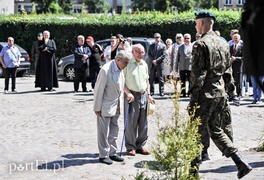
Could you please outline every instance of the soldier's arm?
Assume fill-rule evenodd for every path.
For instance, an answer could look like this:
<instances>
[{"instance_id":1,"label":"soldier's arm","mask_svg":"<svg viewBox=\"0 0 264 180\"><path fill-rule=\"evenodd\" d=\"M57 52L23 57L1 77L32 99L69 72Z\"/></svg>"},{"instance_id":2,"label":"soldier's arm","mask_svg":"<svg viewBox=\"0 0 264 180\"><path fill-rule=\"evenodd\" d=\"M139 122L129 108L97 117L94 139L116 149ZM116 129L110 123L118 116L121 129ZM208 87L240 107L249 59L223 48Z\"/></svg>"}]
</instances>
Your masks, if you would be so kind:
<instances>
[{"instance_id":1,"label":"soldier's arm","mask_svg":"<svg viewBox=\"0 0 264 180\"><path fill-rule=\"evenodd\" d=\"M201 42L196 42L193 46L192 55L193 55L192 59L192 63L190 81L190 97L191 101L197 102L199 100L199 96L201 92L202 87L203 87L207 72L207 67L209 62L207 58L209 55L207 47Z\"/></svg>"}]
</instances>

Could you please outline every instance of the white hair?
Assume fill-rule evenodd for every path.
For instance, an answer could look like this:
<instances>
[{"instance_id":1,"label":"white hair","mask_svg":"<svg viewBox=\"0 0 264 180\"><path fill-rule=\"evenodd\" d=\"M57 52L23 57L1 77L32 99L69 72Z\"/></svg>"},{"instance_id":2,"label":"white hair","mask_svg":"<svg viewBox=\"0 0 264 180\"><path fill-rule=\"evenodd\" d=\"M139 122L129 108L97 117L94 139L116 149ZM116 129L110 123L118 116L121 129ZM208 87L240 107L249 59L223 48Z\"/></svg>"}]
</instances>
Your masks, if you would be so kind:
<instances>
[{"instance_id":1,"label":"white hair","mask_svg":"<svg viewBox=\"0 0 264 180\"><path fill-rule=\"evenodd\" d=\"M165 41L167 45L168 41L169 42L172 44L173 40L172 42L172 39L169 38Z\"/></svg>"},{"instance_id":2,"label":"white hair","mask_svg":"<svg viewBox=\"0 0 264 180\"><path fill-rule=\"evenodd\" d=\"M84 40L86 38L82 35L78 35L77 38L77 40L82 39Z\"/></svg>"},{"instance_id":3,"label":"white hair","mask_svg":"<svg viewBox=\"0 0 264 180\"><path fill-rule=\"evenodd\" d=\"M118 53L116 55L115 59L126 60L124 59L129 59L129 61L132 57L132 53L129 52L124 50L122 50L118 51Z\"/></svg>"}]
</instances>

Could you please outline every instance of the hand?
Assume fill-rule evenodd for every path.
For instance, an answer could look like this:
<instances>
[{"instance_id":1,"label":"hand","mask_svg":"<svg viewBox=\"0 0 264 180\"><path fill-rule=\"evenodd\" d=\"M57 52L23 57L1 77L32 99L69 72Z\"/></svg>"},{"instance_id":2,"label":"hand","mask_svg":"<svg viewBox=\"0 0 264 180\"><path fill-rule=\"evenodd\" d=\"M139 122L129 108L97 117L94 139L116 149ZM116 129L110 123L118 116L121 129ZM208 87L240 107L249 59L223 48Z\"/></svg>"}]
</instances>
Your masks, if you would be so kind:
<instances>
[{"instance_id":1,"label":"hand","mask_svg":"<svg viewBox=\"0 0 264 180\"><path fill-rule=\"evenodd\" d=\"M97 116L101 116L101 111L95 111L95 113Z\"/></svg>"},{"instance_id":2,"label":"hand","mask_svg":"<svg viewBox=\"0 0 264 180\"><path fill-rule=\"evenodd\" d=\"M156 104L156 102L152 96L150 94L148 97L148 101L152 104Z\"/></svg>"},{"instance_id":3,"label":"hand","mask_svg":"<svg viewBox=\"0 0 264 180\"><path fill-rule=\"evenodd\" d=\"M6 69L6 65L4 64L2 64L3 68Z\"/></svg>"},{"instance_id":4,"label":"hand","mask_svg":"<svg viewBox=\"0 0 264 180\"><path fill-rule=\"evenodd\" d=\"M231 56L231 60L233 63L236 59L234 56Z\"/></svg>"},{"instance_id":5,"label":"hand","mask_svg":"<svg viewBox=\"0 0 264 180\"><path fill-rule=\"evenodd\" d=\"M155 60L154 60L151 62L155 65L157 65L157 61Z\"/></svg>"},{"instance_id":6,"label":"hand","mask_svg":"<svg viewBox=\"0 0 264 180\"><path fill-rule=\"evenodd\" d=\"M84 54L82 58L82 60L86 60L88 57L88 55Z\"/></svg>"},{"instance_id":7,"label":"hand","mask_svg":"<svg viewBox=\"0 0 264 180\"><path fill-rule=\"evenodd\" d=\"M19 67L20 63L18 62L16 66L17 67Z\"/></svg>"},{"instance_id":8,"label":"hand","mask_svg":"<svg viewBox=\"0 0 264 180\"><path fill-rule=\"evenodd\" d=\"M132 93L128 93L130 94L127 94L127 98L129 104L130 103L134 101L134 97Z\"/></svg>"},{"instance_id":9,"label":"hand","mask_svg":"<svg viewBox=\"0 0 264 180\"><path fill-rule=\"evenodd\" d=\"M42 50L45 51L49 50L48 49L48 47L46 47Z\"/></svg>"}]
</instances>

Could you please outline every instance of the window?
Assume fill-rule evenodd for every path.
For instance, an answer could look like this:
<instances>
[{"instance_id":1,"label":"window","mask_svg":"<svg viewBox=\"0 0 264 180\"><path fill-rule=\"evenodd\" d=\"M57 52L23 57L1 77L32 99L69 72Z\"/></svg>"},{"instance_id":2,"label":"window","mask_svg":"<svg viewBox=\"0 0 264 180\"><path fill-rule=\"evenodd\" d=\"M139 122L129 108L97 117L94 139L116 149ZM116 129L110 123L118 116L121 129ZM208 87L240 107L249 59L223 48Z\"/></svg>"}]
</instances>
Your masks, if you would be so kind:
<instances>
[{"instance_id":1,"label":"window","mask_svg":"<svg viewBox=\"0 0 264 180\"><path fill-rule=\"evenodd\" d=\"M74 6L73 13L82 13L82 6Z\"/></svg>"},{"instance_id":2,"label":"window","mask_svg":"<svg viewBox=\"0 0 264 180\"><path fill-rule=\"evenodd\" d=\"M120 14L121 14L122 10L122 6L117 6L117 13Z\"/></svg>"},{"instance_id":3,"label":"window","mask_svg":"<svg viewBox=\"0 0 264 180\"><path fill-rule=\"evenodd\" d=\"M232 0L225 0L225 5L232 5Z\"/></svg>"},{"instance_id":4,"label":"window","mask_svg":"<svg viewBox=\"0 0 264 180\"><path fill-rule=\"evenodd\" d=\"M237 5L243 5L245 2L245 0L237 0Z\"/></svg>"}]
</instances>

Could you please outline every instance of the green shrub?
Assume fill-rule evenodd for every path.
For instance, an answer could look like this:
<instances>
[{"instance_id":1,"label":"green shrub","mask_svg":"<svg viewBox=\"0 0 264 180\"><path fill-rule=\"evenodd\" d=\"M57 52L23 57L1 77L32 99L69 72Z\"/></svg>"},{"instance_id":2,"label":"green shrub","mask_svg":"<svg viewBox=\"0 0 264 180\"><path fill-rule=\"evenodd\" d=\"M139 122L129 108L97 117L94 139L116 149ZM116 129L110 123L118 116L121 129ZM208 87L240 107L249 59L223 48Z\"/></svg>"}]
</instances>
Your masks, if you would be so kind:
<instances>
[{"instance_id":1,"label":"green shrub","mask_svg":"<svg viewBox=\"0 0 264 180\"><path fill-rule=\"evenodd\" d=\"M185 117L180 116L179 104L179 92L172 96L172 101L174 106L173 111L172 118L167 120L159 118L158 125L159 130L157 136L157 143L153 144L152 150L155 160L156 161L146 162L145 166L147 171L143 171L135 176L135 180L146 180L150 179L169 180L174 180L199 179L199 177L194 177L193 174L190 174L191 168L191 162L201 153L202 147L200 143L200 136L198 133L198 126L200 123L200 119L194 119L193 115Z\"/></svg>"}]
</instances>

